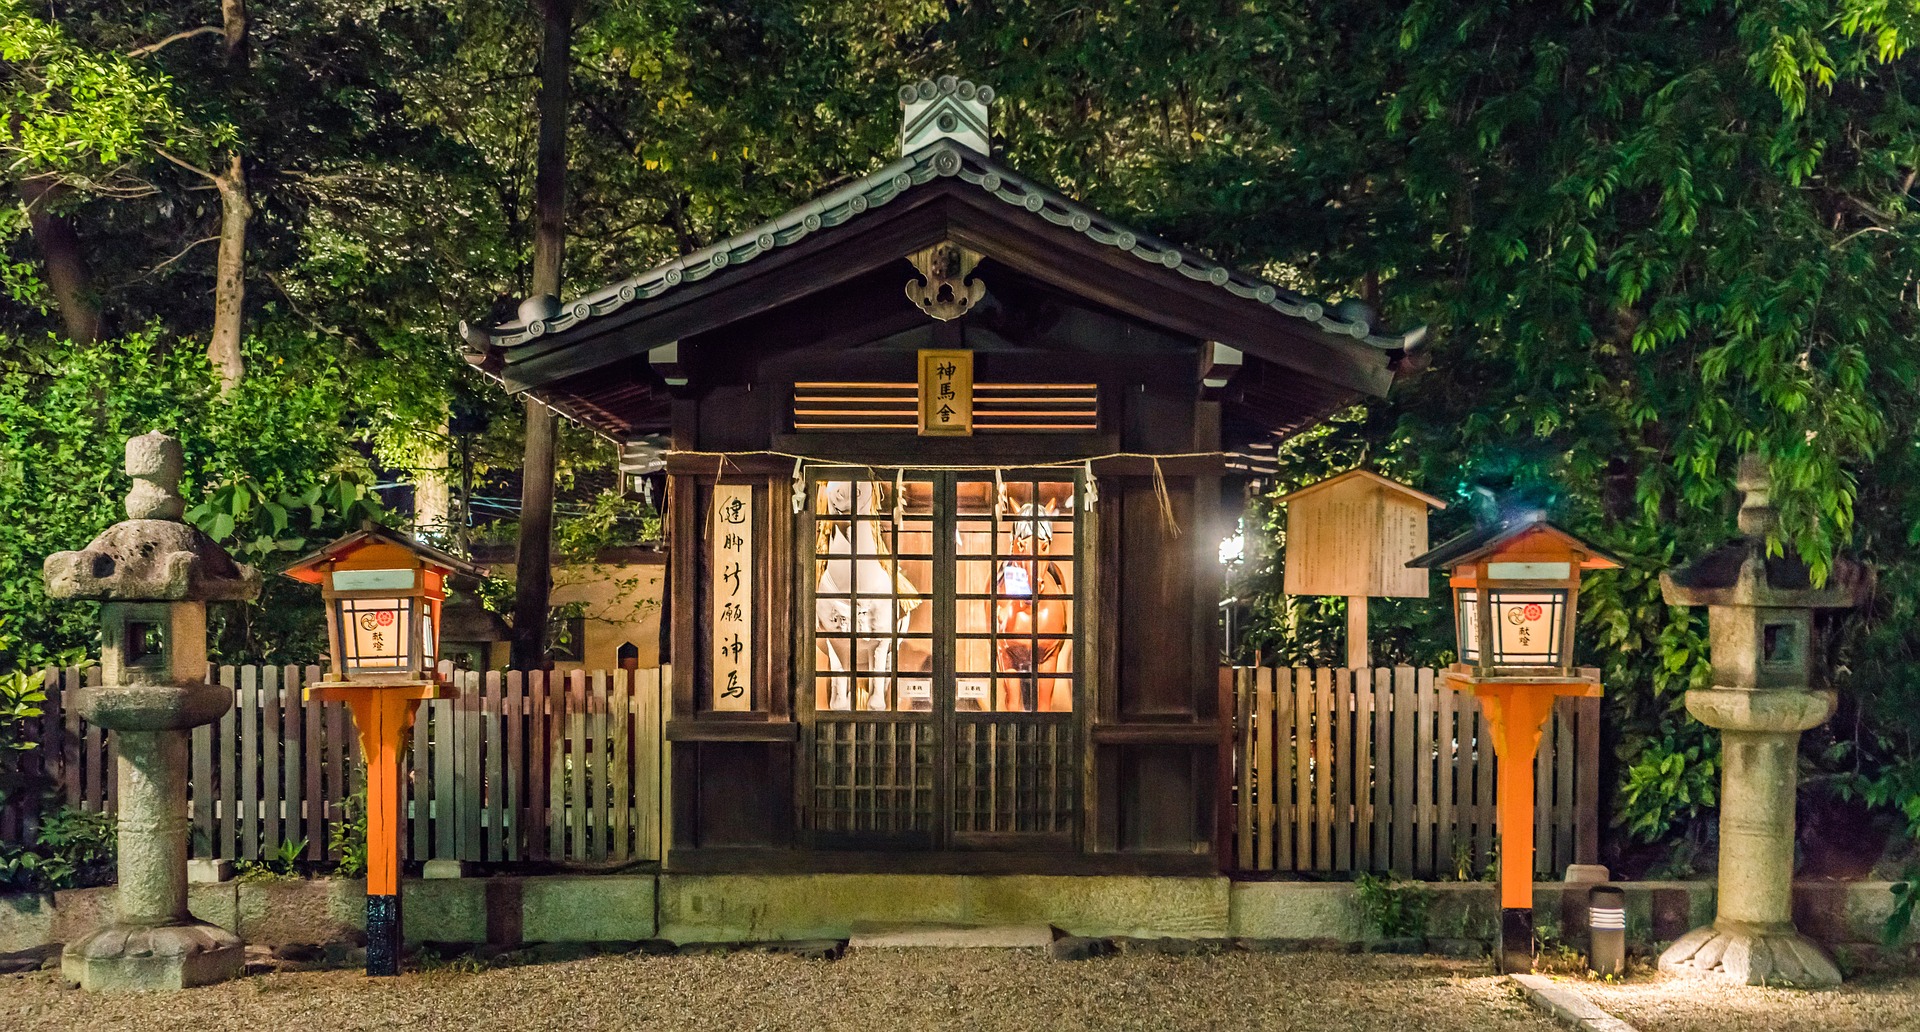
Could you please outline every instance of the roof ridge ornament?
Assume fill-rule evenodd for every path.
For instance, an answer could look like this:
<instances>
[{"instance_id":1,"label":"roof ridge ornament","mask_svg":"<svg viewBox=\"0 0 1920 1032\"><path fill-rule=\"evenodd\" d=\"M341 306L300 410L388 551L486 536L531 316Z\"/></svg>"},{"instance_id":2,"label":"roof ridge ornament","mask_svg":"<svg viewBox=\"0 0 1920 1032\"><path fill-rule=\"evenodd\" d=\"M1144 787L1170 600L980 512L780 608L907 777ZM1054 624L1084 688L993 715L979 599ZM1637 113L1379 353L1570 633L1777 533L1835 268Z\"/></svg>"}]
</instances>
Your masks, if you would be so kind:
<instances>
[{"instance_id":1,"label":"roof ridge ornament","mask_svg":"<svg viewBox=\"0 0 1920 1032\"><path fill-rule=\"evenodd\" d=\"M990 86L980 86L952 75L942 75L937 80L925 79L916 84L902 87L899 94L903 115L900 139L902 157L942 140L949 140L983 155L991 156L988 107L996 95Z\"/></svg>"},{"instance_id":2,"label":"roof ridge ornament","mask_svg":"<svg viewBox=\"0 0 1920 1032\"><path fill-rule=\"evenodd\" d=\"M905 286L906 295L930 317L944 321L951 320L965 314L986 295L984 282L967 278L982 257L951 242L944 242L907 256L909 260L925 279L910 279Z\"/></svg>"}]
</instances>

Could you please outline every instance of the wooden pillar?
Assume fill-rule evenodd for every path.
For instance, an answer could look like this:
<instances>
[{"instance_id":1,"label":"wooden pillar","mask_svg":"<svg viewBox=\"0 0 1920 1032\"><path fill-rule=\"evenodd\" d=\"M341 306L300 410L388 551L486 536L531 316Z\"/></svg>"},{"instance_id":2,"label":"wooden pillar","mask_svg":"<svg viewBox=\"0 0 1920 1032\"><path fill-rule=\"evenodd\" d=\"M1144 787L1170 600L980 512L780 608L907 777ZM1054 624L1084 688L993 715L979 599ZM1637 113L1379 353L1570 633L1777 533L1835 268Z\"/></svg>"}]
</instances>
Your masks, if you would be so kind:
<instances>
[{"instance_id":1,"label":"wooden pillar","mask_svg":"<svg viewBox=\"0 0 1920 1032\"><path fill-rule=\"evenodd\" d=\"M1499 849L1500 944L1495 956L1501 972L1523 973L1532 971L1532 927L1535 806L1534 760L1546 721L1552 713L1556 696L1555 686L1499 683L1473 685L1491 729L1498 761L1497 802Z\"/></svg>"},{"instance_id":2,"label":"wooden pillar","mask_svg":"<svg viewBox=\"0 0 1920 1032\"><path fill-rule=\"evenodd\" d=\"M1347 668L1355 670L1371 667L1368 643L1368 596L1362 595L1348 596L1347 651Z\"/></svg>"},{"instance_id":3,"label":"wooden pillar","mask_svg":"<svg viewBox=\"0 0 1920 1032\"><path fill-rule=\"evenodd\" d=\"M308 701L331 700L346 702L354 718L366 766L367 788L367 846L366 973L370 976L397 976L403 940L400 888L400 844L404 821L401 805L402 765L407 735L422 700L448 695L449 689L437 684L355 685L322 683L305 690Z\"/></svg>"}]
</instances>

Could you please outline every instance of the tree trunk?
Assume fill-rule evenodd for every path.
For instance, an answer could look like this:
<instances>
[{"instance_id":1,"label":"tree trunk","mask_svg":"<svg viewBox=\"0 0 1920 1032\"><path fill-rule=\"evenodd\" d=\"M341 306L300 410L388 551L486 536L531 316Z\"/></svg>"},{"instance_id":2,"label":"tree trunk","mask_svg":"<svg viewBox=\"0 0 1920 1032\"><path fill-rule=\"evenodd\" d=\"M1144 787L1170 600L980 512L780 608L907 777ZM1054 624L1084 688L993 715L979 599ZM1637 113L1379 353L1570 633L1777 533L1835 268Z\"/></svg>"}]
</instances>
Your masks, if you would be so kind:
<instances>
[{"instance_id":1,"label":"tree trunk","mask_svg":"<svg viewBox=\"0 0 1920 1032\"><path fill-rule=\"evenodd\" d=\"M249 62L248 15L245 0L222 0L223 28L225 61L230 68L245 68Z\"/></svg>"},{"instance_id":2,"label":"tree trunk","mask_svg":"<svg viewBox=\"0 0 1920 1032\"><path fill-rule=\"evenodd\" d=\"M49 176L25 179L19 186L28 213L32 235L45 263L47 283L53 294L69 339L78 344L91 344L99 339L102 313L92 294L92 277L76 232L68 219L52 211L50 206L58 189Z\"/></svg>"},{"instance_id":3,"label":"tree trunk","mask_svg":"<svg viewBox=\"0 0 1920 1032\"><path fill-rule=\"evenodd\" d=\"M526 402L526 431L523 458L521 513L516 558L516 593L513 624L512 666L528 670L545 666L548 616L550 607L555 425L553 411L529 397ZM559 296L564 238L566 142L572 0L541 0L539 7L543 24L535 182L535 231L531 294Z\"/></svg>"},{"instance_id":4,"label":"tree trunk","mask_svg":"<svg viewBox=\"0 0 1920 1032\"><path fill-rule=\"evenodd\" d=\"M214 177L222 203L221 227L216 269L214 324L207 352L209 361L219 373L223 391L229 391L239 384L244 374L244 364L240 346L244 320L244 255L248 225L253 212L248 196L242 159L237 152L229 156L228 170Z\"/></svg>"}]
</instances>

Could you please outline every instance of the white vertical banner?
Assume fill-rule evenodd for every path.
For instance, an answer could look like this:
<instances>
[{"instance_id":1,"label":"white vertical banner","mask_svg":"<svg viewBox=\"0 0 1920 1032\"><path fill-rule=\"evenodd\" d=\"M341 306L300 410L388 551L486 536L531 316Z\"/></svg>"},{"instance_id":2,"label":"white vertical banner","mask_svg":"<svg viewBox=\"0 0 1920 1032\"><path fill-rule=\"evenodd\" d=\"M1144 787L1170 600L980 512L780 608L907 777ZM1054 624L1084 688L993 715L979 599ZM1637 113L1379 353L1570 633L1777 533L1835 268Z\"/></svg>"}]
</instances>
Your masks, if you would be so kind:
<instances>
[{"instance_id":1,"label":"white vertical banner","mask_svg":"<svg viewBox=\"0 0 1920 1032\"><path fill-rule=\"evenodd\" d=\"M751 672L752 668L753 586L753 497L751 485L721 484L715 486L711 526L712 674L711 709L718 711L744 711L752 709Z\"/></svg>"}]
</instances>

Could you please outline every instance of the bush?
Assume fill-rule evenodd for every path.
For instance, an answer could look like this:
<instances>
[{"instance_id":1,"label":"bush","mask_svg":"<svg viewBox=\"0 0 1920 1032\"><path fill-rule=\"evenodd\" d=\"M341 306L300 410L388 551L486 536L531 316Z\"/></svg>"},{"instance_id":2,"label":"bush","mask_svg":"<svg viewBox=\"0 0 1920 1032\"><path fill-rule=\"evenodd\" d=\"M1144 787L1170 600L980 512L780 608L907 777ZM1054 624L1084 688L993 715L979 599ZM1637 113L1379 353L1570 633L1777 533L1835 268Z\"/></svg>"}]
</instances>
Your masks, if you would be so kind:
<instances>
[{"instance_id":1,"label":"bush","mask_svg":"<svg viewBox=\"0 0 1920 1032\"><path fill-rule=\"evenodd\" d=\"M1382 938L1417 938L1425 935L1434 893L1421 883L1404 879L1393 872L1383 876L1363 873L1356 881L1357 896L1362 918L1373 933Z\"/></svg>"},{"instance_id":2,"label":"bush","mask_svg":"<svg viewBox=\"0 0 1920 1032\"><path fill-rule=\"evenodd\" d=\"M53 889L83 888L113 884L116 875L117 843L116 820L111 814L93 812L68 806L61 808L44 819L39 836L39 847L46 859L47 880Z\"/></svg>"},{"instance_id":3,"label":"bush","mask_svg":"<svg viewBox=\"0 0 1920 1032\"><path fill-rule=\"evenodd\" d=\"M110 815L65 806L44 816L37 841L33 846L0 845L0 888L16 891L47 891L108 885L115 881L116 843L115 819Z\"/></svg>"}]
</instances>

